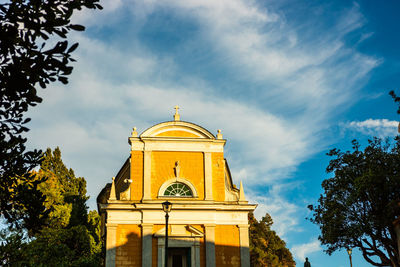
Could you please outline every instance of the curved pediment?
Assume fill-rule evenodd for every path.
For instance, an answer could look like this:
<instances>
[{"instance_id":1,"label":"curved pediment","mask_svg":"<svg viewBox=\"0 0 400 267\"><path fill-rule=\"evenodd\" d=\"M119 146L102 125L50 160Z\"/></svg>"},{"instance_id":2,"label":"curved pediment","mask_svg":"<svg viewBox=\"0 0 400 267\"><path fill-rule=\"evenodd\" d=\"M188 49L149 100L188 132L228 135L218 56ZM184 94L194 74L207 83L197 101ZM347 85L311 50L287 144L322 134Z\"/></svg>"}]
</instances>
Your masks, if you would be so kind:
<instances>
[{"instance_id":1,"label":"curved pediment","mask_svg":"<svg viewBox=\"0 0 400 267\"><path fill-rule=\"evenodd\" d=\"M207 130L202 127L195 124L189 122L179 121L172 121L168 122L164 122L153 126L144 131L139 137L162 137L185 138L194 138L211 139L215 139L214 135Z\"/></svg>"}]
</instances>

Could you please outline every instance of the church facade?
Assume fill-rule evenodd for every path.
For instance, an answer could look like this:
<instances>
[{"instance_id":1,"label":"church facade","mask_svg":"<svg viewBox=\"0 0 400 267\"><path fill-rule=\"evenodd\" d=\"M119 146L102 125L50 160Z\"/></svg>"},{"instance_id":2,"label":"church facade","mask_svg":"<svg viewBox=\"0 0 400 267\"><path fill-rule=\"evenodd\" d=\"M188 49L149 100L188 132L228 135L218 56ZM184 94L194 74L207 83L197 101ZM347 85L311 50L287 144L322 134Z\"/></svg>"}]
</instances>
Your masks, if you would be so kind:
<instances>
[{"instance_id":1,"label":"church facade","mask_svg":"<svg viewBox=\"0 0 400 267\"><path fill-rule=\"evenodd\" d=\"M248 213L254 210L257 205L249 204L245 197L242 183L238 189L233 183L227 162L224 157L225 142L219 129L216 136L200 126L189 122L181 121L177 109L173 120L154 125L139 135L135 127L129 140L131 148L129 156L112 182L104 187L97 199L98 207L102 220L102 231L106 241L106 267L122 266L165 267L165 237L168 230L168 266L198 267L233 266L250 266L249 251ZM162 203L167 201L173 204L169 215L169 224L166 230L165 213L162 208Z\"/></svg>"}]
</instances>

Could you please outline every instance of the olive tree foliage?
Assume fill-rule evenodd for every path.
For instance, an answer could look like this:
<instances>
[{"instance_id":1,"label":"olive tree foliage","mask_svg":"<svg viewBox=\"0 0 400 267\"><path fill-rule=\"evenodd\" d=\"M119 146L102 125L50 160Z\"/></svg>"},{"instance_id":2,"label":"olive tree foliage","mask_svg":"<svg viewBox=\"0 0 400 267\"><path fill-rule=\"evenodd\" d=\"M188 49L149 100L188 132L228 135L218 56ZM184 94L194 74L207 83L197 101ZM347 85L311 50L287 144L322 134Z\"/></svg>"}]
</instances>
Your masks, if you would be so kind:
<instances>
[{"instance_id":1,"label":"olive tree foliage","mask_svg":"<svg viewBox=\"0 0 400 267\"><path fill-rule=\"evenodd\" d=\"M317 206L310 205L309 207L313 213L311 221L319 226L321 231L319 238L322 244L327 246L326 253L331 254L337 250L352 248L359 248L366 261L375 266L400 266L400 260L396 234L393 223L400 215L400 138L396 137L393 142L389 140L383 141L378 138L373 138L363 150L357 141L353 139L353 150L344 152L337 149L331 150L327 155L333 157L326 170L334 176L323 181L322 185L324 192L319 198Z\"/></svg>"},{"instance_id":2,"label":"olive tree foliage","mask_svg":"<svg viewBox=\"0 0 400 267\"><path fill-rule=\"evenodd\" d=\"M26 117L26 113L30 107L34 106L42 101L37 92L38 87L46 88L49 83L59 81L65 84L69 81L67 77L72 71L71 62L75 60L70 55L78 47L77 43L70 45L66 39L69 32L85 30L83 26L71 23L71 17L74 12L83 8L96 9L102 9L97 0L11 0L0 4L0 143L0 215L10 223L30 229L36 229L42 220L40 216L44 210L43 203L44 197L36 187L41 181L35 178L31 171L40 163L42 152L38 150L26 151L26 139L22 134L28 131L26 125L30 119Z\"/></svg>"},{"instance_id":3,"label":"olive tree foliage","mask_svg":"<svg viewBox=\"0 0 400 267\"><path fill-rule=\"evenodd\" d=\"M271 217L268 213L259 221L254 217L253 213L249 213L249 226L250 248L249 246L250 254L250 265L254 267L268 266L273 267L294 267L295 265L292 255L285 243L271 228L273 221Z\"/></svg>"},{"instance_id":4,"label":"olive tree foliage","mask_svg":"<svg viewBox=\"0 0 400 267\"><path fill-rule=\"evenodd\" d=\"M15 229L4 229L0 231L0 266L55 266L74 267L79 266L92 267L103 266L104 253L100 230L100 217L96 211L89 211L86 203L89 198L86 194L86 180L82 177L76 177L74 171L66 166L62 161L60 148L54 150L46 149L38 172L38 177L48 177L38 187L45 197L45 208L48 214L45 225L37 232L27 236L26 231Z\"/></svg>"}]
</instances>

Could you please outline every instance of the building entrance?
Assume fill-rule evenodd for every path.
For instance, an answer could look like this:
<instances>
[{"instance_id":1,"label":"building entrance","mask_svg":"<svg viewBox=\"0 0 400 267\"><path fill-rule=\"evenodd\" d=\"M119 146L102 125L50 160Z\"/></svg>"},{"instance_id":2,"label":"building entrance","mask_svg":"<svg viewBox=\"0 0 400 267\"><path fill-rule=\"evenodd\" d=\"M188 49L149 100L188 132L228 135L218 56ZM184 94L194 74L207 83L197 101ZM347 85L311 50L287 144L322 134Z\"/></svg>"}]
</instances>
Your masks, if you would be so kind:
<instances>
[{"instance_id":1,"label":"building entrance","mask_svg":"<svg viewBox=\"0 0 400 267\"><path fill-rule=\"evenodd\" d=\"M191 249L189 248L169 248L168 251L168 267L191 267Z\"/></svg>"}]
</instances>

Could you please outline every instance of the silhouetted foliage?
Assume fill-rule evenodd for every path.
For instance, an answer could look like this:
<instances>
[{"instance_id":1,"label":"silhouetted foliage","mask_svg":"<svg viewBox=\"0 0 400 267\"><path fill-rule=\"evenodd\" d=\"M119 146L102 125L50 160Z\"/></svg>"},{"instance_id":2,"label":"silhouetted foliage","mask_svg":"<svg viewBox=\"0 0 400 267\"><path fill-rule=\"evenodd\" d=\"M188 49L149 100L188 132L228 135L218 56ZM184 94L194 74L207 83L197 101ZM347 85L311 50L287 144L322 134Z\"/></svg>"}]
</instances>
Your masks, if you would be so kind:
<instances>
[{"instance_id":1,"label":"silhouetted foliage","mask_svg":"<svg viewBox=\"0 0 400 267\"><path fill-rule=\"evenodd\" d=\"M72 71L70 64L73 60L70 54L78 47L77 43L70 45L66 39L68 34L71 30L82 31L85 27L69 22L74 11L84 8L95 9L101 8L97 0L13 0L0 4L0 146L0 213L7 221L15 226L24 227L36 232L43 222L43 197L36 188L41 181L35 178L31 172L40 162L41 150L26 151L26 139L21 135L28 130L26 126L30 119L24 116L30 106L34 106L42 101L37 92L37 87L45 88L50 82L59 81L65 84L69 81L67 77Z\"/></svg>"},{"instance_id":2,"label":"silhouetted foliage","mask_svg":"<svg viewBox=\"0 0 400 267\"><path fill-rule=\"evenodd\" d=\"M22 231L18 230L14 230L10 231L9 229L4 229L0 231L0 266L22 266L19 263L23 257L23 253L25 250L26 243L24 241L24 235Z\"/></svg>"},{"instance_id":3,"label":"silhouetted foliage","mask_svg":"<svg viewBox=\"0 0 400 267\"><path fill-rule=\"evenodd\" d=\"M393 144L388 140L384 142L379 137L369 141L368 145L364 150L360 150L360 144L353 139L353 151L343 152L337 149L331 150L327 155L333 157L326 169L328 173L333 173L333 177L323 181L322 186L325 192L320 196L318 206L309 205L309 208L314 212L311 221L319 226L321 230L320 240L322 244L327 246L326 253L331 254L336 250L359 247L366 261L375 266L400 266L400 261L396 235L393 223L400 215L400 140L397 136Z\"/></svg>"},{"instance_id":4,"label":"silhouetted foliage","mask_svg":"<svg viewBox=\"0 0 400 267\"><path fill-rule=\"evenodd\" d=\"M390 96L393 98L394 102L398 104L398 108L397 113L400 114L400 97L396 95L394 91L393 90L389 92Z\"/></svg>"},{"instance_id":5,"label":"silhouetted foliage","mask_svg":"<svg viewBox=\"0 0 400 267\"><path fill-rule=\"evenodd\" d=\"M249 213L249 222L250 226L249 230L250 240L250 258L251 266L256 267L266 266L273 267L292 267L296 266L291 253L286 247L285 243L271 228L273 222L271 217L268 213L258 222L252 213Z\"/></svg>"}]
</instances>

